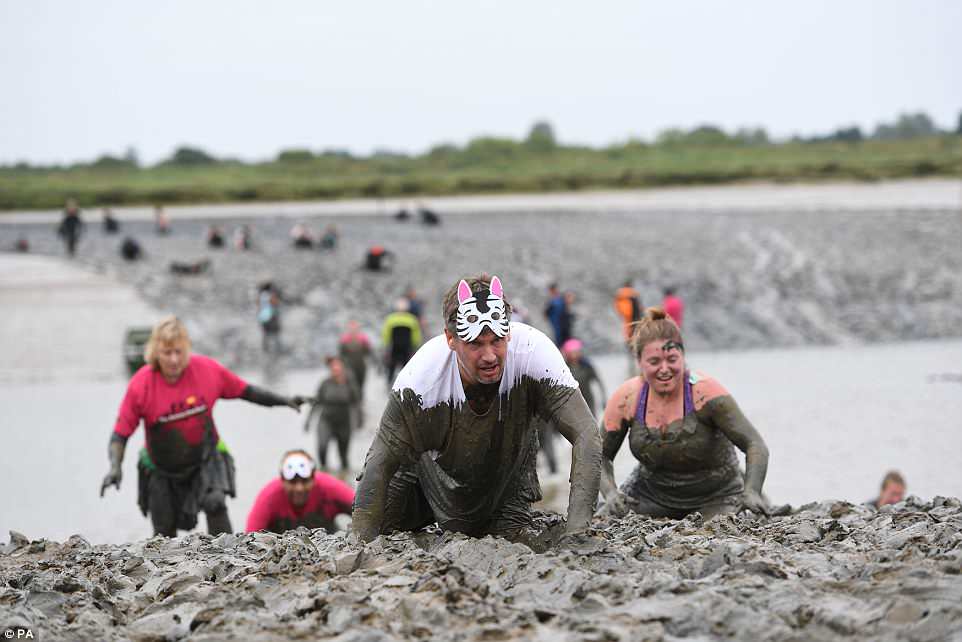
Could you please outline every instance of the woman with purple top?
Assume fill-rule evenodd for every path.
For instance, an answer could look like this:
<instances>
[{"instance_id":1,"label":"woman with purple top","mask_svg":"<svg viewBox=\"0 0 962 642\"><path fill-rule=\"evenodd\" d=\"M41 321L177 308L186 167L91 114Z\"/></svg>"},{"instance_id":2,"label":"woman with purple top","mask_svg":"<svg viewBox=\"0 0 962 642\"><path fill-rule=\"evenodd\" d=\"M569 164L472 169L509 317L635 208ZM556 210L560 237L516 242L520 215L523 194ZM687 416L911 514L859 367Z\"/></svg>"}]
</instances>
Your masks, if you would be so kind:
<instances>
[{"instance_id":1,"label":"woman with purple top","mask_svg":"<svg viewBox=\"0 0 962 642\"><path fill-rule=\"evenodd\" d=\"M687 370L682 339L678 325L660 308L649 308L636 326L630 342L642 374L623 383L608 401L604 418L601 489L606 501L602 514L619 516L631 511L656 517L680 518L699 510L705 517L748 509L757 514L770 514L770 509L762 493L768 462L768 450L763 439L744 415L730 394L713 377ZM619 490L615 483L612 463L626 436L638 465ZM744 452L746 457L746 474L742 474L734 447Z\"/></svg>"}]
</instances>

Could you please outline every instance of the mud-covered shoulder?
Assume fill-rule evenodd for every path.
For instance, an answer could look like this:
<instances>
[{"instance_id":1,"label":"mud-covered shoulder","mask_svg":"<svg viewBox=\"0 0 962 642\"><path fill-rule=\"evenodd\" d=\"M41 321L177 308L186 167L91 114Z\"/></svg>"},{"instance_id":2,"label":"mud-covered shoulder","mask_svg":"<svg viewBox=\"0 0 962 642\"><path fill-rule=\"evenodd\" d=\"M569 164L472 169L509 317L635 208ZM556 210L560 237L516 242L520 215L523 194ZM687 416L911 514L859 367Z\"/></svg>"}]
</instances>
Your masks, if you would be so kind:
<instances>
[{"instance_id":1,"label":"mud-covered shoulder","mask_svg":"<svg viewBox=\"0 0 962 642\"><path fill-rule=\"evenodd\" d=\"M414 390L407 388L392 391L382 414L375 437L381 440L398 459L406 463L413 463L426 448L424 443L426 436L430 442L430 422L417 422L413 419L421 410L421 400Z\"/></svg>"},{"instance_id":2,"label":"mud-covered shoulder","mask_svg":"<svg viewBox=\"0 0 962 642\"><path fill-rule=\"evenodd\" d=\"M633 377L620 385L610 397L606 405L604 415L604 426L606 431L616 431L622 429L624 423L630 420L633 415L642 383L641 377Z\"/></svg>"},{"instance_id":3,"label":"mud-covered shoulder","mask_svg":"<svg viewBox=\"0 0 962 642\"><path fill-rule=\"evenodd\" d=\"M503 376L502 393L517 384L525 377L538 381L549 380L552 384L578 389L578 384L557 347L544 333L534 327L519 323L512 323L508 355Z\"/></svg>"},{"instance_id":4,"label":"mud-covered shoulder","mask_svg":"<svg viewBox=\"0 0 962 642\"><path fill-rule=\"evenodd\" d=\"M730 396L730 392L714 378L701 372L693 372L691 377L692 383L692 396L696 411L701 409L707 404L713 400L722 397Z\"/></svg>"}]
</instances>

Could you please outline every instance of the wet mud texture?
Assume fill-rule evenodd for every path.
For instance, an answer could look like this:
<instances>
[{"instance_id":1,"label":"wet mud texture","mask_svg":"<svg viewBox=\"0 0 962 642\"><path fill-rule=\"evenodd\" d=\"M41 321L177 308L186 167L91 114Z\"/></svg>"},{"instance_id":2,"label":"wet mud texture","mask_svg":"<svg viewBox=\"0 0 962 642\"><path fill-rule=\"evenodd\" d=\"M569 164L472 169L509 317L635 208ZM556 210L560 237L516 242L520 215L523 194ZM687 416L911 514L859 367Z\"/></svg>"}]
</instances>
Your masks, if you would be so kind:
<instances>
[{"instance_id":1,"label":"wet mud texture","mask_svg":"<svg viewBox=\"0 0 962 642\"><path fill-rule=\"evenodd\" d=\"M105 236L96 210L86 211L87 233L79 243L75 261L130 282L157 308L178 314L187 321L197 349L234 367L265 364L256 316L256 283L271 280L280 286L287 302L282 309L282 366L318 367L324 355L335 352L337 338L347 320L356 317L373 339L379 336L381 323L406 285L413 284L424 303L428 337L440 332L440 297L461 275L492 270L503 279L507 299L528 309L533 326L549 330L542 313L549 281L576 292L574 334L585 341L590 354L621 350L621 326L612 308L612 295L626 278L633 278L645 305L661 303L661 287L673 284L686 303L685 342L688 349L723 349L904 340L957 336L962 325L962 254L957 251L962 221L957 212L869 211L844 213L620 212L586 214L537 212L442 216L444 225L427 227L414 222L398 223L390 216L329 216L304 219L315 232L333 222L341 233L338 247L333 251L291 249L288 233L295 221L284 218L253 218L254 250L208 249L204 241L208 220L174 220L169 236L155 236L152 223L123 221L120 235ZM26 234L35 253L63 256L63 246L50 224L0 227L0 247L11 247L17 235ZM368 246L381 243L397 256L392 273L370 273L359 269ZM124 236L133 235L144 245L146 259L131 264L121 260L118 248ZM210 258L210 270L200 275L171 275L168 264ZM243 221L217 220L229 236Z\"/></svg>"},{"instance_id":2,"label":"wet mud texture","mask_svg":"<svg viewBox=\"0 0 962 642\"><path fill-rule=\"evenodd\" d=\"M302 529L284 534L192 535L174 539L154 538L123 546L91 546L78 535L63 543L35 541L13 534L0 553L0 624L30 626L45 640L131 640L324 639L351 640L424 639L449 640L656 640L727 638L761 640L959 640L962 633L962 513L958 499L939 498L924 504L913 498L879 512L845 503L814 503L789 516L758 520L745 516L720 516L705 522L697 514L677 522L633 515L617 521L596 520L593 535L541 553L505 540L428 532L381 537L366 546L350 543L343 536Z\"/></svg>"}]
</instances>

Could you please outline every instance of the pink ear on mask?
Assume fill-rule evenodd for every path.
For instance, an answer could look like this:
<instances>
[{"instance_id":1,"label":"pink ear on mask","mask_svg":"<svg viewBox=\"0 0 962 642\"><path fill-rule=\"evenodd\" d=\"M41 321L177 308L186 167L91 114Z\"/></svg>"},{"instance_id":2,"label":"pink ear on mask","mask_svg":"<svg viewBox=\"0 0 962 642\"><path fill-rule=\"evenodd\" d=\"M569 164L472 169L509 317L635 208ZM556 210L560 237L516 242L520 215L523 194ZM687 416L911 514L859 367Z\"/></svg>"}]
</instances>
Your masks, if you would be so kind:
<instances>
[{"instance_id":1,"label":"pink ear on mask","mask_svg":"<svg viewBox=\"0 0 962 642\"><path fill-rule=\"evenodd\" d=\"M463 278L459 283L458 288L458 298L459 304L471 298L473 295L470 288L466 282Z\"/></svg>"},{"instance_id":2,"label":"pink ear on mask","mask_svg":"<svg viewBox=\"0 0 962 642\"><path fill-rule=\"evenodd\" d=\"M503 299L503 290L502 285L500 279L496 276L492 276L490 287L490 293L495 296Z\"/></svg>"}]
</instances>

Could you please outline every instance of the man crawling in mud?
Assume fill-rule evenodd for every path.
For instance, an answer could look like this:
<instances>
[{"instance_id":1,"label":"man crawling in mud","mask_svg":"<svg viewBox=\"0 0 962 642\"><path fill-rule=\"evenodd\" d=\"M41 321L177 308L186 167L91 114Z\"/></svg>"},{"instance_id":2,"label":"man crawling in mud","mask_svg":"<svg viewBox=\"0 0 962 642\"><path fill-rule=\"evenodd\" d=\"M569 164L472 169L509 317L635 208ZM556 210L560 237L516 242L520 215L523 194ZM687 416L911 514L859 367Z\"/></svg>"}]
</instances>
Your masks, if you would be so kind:
<instances>
[{"instance_id":1,"label":"man crawling in mud","mask_svg":"<svg viewBox=\"0 0 962 642\"><path fill-rule=\"evenodd\" d=\"M425 343L399 373L360 478L353 511L353 530L364 542L396 530L415 530L436 523L443 529L479 536L490 534L528 541L536 530L530 505L542 497L536 471L537 437L535 417L550 421L572 445L571 486L565 534L581 533L587 529L598 493L601 458L601 438L575 380L553 342L535 328L510 321L511 309L498 278L479 275L456 283L443 298L444 333Z\"/></svg>"}]
</instances>

